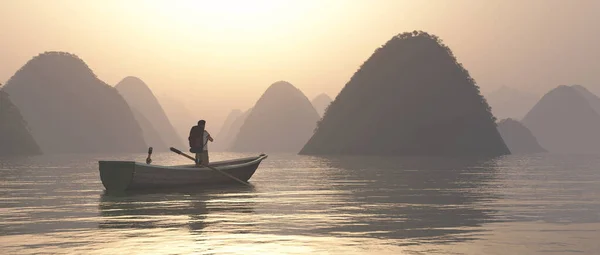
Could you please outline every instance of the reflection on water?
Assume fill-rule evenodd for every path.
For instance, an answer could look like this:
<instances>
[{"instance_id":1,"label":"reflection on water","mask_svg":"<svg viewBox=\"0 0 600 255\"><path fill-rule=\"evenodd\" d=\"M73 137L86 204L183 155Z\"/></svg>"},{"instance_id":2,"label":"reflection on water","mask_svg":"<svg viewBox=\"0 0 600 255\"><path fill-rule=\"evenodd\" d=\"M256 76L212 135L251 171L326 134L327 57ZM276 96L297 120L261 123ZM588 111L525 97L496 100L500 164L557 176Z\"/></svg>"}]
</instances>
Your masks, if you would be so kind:
<instances>
[{"instance_id":1,"label":"reflection on water","mask_svg":"<svg viewBox=\"0 0 600 255\"><path fill-rule=\"evenodd\" d=\"M599 253L600 248L595 240L599 233L600 209L600 158L593 156L555 155L523 157L514 156L486 159L350 157L314 157L291 155L271 155L261 166L251 181L254 187L228 186L106 194L99 181L96 159L143 159L145 155L79 155L75 157L66 155L2 159L0 165L0 249L9 253L87 253L110 254L130 253L211 254L291 254L316 253L339 254L365 253L386 254L482 254L528 253L569 252ZM188 163L176 155L158 153L154 158L158 164ZM214 154L215 160L248 155Z\"/></svg>"},{"instance_id":2,"label":"reflection on water","mask_svg":"<svg viewBox=\"0 0 600 255\"><path fill-rule=\"evenodd\" d=\"M150 228L185 228L195 232L200 231L212 223L206 220L208 214L235 214L239 216L253 214L253 197L254 187L238 186L214 186L209 189L189 188L162 190L151 192L125 192L121 194L110 194L104 193L100 196L99 207L100 217L99 228L145 229Z\"/></svg>"},{"instance_id":3,"label":"reflection on water","mask_svg":"<svg viewBox=\"0 0 600 255\"><path fill-rule=\"evenodd\" d=\"M278 217L292 217L283 223L276 221L270 221L281 225L272 228L278 231L282 231L287 234L295 234L289 229L296 229L313 234L344 236L349 237L366 237L404 240L417 238L427 241L440 242L463 241L473 238L478 230L473 228L492 220L493 210L477 204L495 199L487 187L494 178L494 161L480 160L464 160L417 158L398 158L346 157L344 158L316 158L326 171L304 174L303 179L316 174L308 180L298 180L299 187L292 196L282 196L278 192L262 195L269 198L270 203L261 206L261 212L266 215L278 215ZM305 184L309 190L303 190Z\"/></svg>"}]
</instances>

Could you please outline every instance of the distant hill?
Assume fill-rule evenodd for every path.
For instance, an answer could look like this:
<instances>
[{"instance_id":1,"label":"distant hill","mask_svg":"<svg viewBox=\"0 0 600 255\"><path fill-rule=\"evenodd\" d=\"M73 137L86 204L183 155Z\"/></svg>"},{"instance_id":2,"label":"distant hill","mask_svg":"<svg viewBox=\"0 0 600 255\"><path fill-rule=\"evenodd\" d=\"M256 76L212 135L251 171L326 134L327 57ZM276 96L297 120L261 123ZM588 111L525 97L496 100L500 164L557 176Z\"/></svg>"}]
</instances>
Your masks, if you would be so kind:
<instances>
[{"instance_id":1,"label":"distant hill","mask_svg":"<svg viewBox=\"0 0 600 255\"><path fill-rule=\"evenodd\" d=\"M136 77L130 76L120 81L115 87L131 107L137 110L151 123L153 128L157 131L160 136L160 140L167 144L167 146L152 144L148 144L158 150L164 151L168 150L170 146L177 147L183 147L182 139L177 133L159 102L150 89L142 80ZM158 140L156 138L151 140L147 140L147 142ZM143 125L142 129L146 129Z\"/></svg>"},{"instance_id":2,"label":"distant hill","mask_svg":"<svg viewBox=\"0 0 600 255\"><path fill-rule=\"evenodd\" d=\"M246 152L290 152L297 153L311 136L318 120L319 120L319 115L310 102L302 92L291 84L284 81L280 81L271 85L265 92L257 102L242 126L231 148L233 151Z\"/></svg>"},{"instance_id":3,"label":"distant hill","mask_svg":"<svg viewBox=\"0 0 600 255\"><path fill-rule=\"evenodd\" d=\"M81 59L72 54L61 52L46 52L35 57L29 61L11 77L4 87L5 91L9 93L14 104L19 108L33 135L44 153L76 153L99 152L142 152L146 150L147 146L144 140L140 126L135 119L129 106L116 89L101 81Z\"/></svg>"},{"instance_id":4,"label":"distant hill","mask_svg":"<svg viewBox=\"0 0 600 255\"><path fill-rule=\"evenodd\" d=\"M504 86L492 92L486 97L489 104L495 117L500 118L505 118L522 119L525 115L535 104L539 99L539 97L533 94L529 93L513 88L505 86Z\"/></svg>"},{"instance_id":5,"label":"distant hill","mask_svg":"<svg viewBox=\"0 0 600 255\"><path fill-rule=\"evenodd\" d=\"M319 114L319 116L323 116L326 109L332 101L332 99L326 94L322 93L313 99L311 102L313 106L317 111Z\"/></svg>"},{"instance_id":6,"label":"distant hill","mask_svg":"<svg viewBox=\"0 0 600 255\"><path fill-rule=\"evenodd\" d=\"M153 125L141 112L136 109L132 107L131 109L133 113L135 118L142 129L144 139L149 146L153 147L153 150L158 151L168 151L170 146L166 142L162 140L160 133L155 129Z\"/></svg>"},{"instance_id":7,"label":"distant hill","mask_svg":"<svg viewBox=\"0 0 600 255\"><path fill-rule=\"evenodd\" d=\"M196 125L200 118L197 114L193 114L185 103L182 102L182 101L172 97L163 95L159 99L159 101L163 107L166 113L168 118L172 124L176 131L178 135L186 147L188 144L188 140L189 132L192 126Z\"/></svg>"},{"instance_id":8,"label":"distant hill","mask_svg":"<svg viewBox=\"0 0 600 255\"><path fill-rule=\"evenodd\" d=\"M528 127L538 140L541 146L551 152L570 153L595 153L600 152L600 116L594 109L583 92L575 87L561 85L547 93L540 100L523 119L523 124Z\"/></svg>"},{"instance_id":9,"label":"distant hill","mask_svg":"<svg viewBox=\"0 0 600 255\"><path fill-rule=\"evenodd\" d=\"M237 117L227 132L215 139L213 147L209 148L212 150L219 151L231 151L234 143L238 135L241 128L252 111L252 108L250 108Z\"/></svg>"},{"instance_id":10,"label":"distant hill","mask_svg":"<svg viewBox=\"0 0 600 255\"><path fill-rule=\"evenodd\" d=\"M581 95L585 98L588 103L595 111L597 113L600 115L600 98L596 95L591 92L586 88L584 86L578 85L576 85L570 86L577 91Z\"/></svg>"},{"instance_id":11,"label":"distant hill","mask_svg":"<svg viewBox=\"0 0 600 255\"><path fill-rule=\"evenodd\" d=\"M508 150L496 128L495 120L485 99L480 95L479 88L466 70L459 64L449 48L441 43L437 37L420 31L395 36L375 52L357 71L329 107L311 139L302 150L301 154L409 155L480 155L491 156L509 154Z\"/></svg>"},{"instance_id":12,"label":"distant hill","mask_svg":"<svg viewBox=\"0 0 600 255\"><path fill-rule=\"evenodd\" d=\"M218 133L215 137L215 141L213 147L210 149L213 150L222 151L227 150L227 145L228 147L227 141L232 140L229 139L231 131L232 126L236 120L243 114L241 110L235 109L230 112ZM233 131L236 132L238 131Z\"/></svg>"},{"instance_id":13,"label":"distant hill","mask_svg":"<svg viewBox=\"0 0 600 255\"><path fill-rule=\"evenodd\" d=\"M0 156L5 155L34 155L41 154L41 150L35 141L27 128L27 124L24 120L19 110L11 101L8 94L4 91L0 89Z\"/></svg>"},{"instance_id":14,"label":"distant hill","mask_svg":"<svg viewBox=\"0 0 600 255\"><path fill-rule=\"evenodd\" d=\"M503 119L498 124L498 129L504 141L508 147L512 154L526 154L546 152L539 144L537 140L530 130L518 121L511 119Z\"/></svg>"}]
</instances>

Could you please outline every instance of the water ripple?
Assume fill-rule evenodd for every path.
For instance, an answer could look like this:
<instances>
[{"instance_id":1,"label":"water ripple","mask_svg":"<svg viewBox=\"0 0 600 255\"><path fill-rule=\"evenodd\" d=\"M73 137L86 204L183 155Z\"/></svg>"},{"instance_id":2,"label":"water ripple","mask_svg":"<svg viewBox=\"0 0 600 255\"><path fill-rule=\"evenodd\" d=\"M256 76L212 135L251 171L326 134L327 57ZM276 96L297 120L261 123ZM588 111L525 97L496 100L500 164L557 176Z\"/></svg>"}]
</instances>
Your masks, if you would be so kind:
<instances>
[{"instance_id":1,"label":"water ripple","mask_svg":"<svg viewBox=\"0 0 600 255\"><path fill-rule=\"evenodd\" d=\"M487 159L349 157L312 157L292 155L272 155L264 162L251 180L253 187L218 187L202 189L186 189L114 195L105 194L99 180L96 160L101 159L145 159L145 154L128 155L64 155L1 159L0 164L0 248L5 254L34 254L41 253L64 254L299 254L314 253L337 254L484 254L600 253L596 239L600 231L600 158L592 155L537 155L529 157L512 156ZM189 163L175 155L156 153L153 162L167 165ZM241 154L215 154L210 156L215 160L245 156Z\"/></svg>"}]
</instances>

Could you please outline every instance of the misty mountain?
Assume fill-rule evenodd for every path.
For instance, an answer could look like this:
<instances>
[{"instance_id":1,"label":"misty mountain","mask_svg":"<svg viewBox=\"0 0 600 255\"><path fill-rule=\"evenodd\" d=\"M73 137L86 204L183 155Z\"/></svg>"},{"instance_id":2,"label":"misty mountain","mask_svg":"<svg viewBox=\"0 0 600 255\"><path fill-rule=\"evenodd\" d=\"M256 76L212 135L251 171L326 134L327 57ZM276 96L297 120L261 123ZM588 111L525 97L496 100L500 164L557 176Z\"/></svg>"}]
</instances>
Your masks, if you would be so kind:
<instances>
[{"instance_id":1,"label":"misty mountain","mask_svg":"<svg viewBox=\"0 0 600 255\"><path fill-rule=\"evenodd\" d=\"M243 114L241 110L237 109L233 109L229 114L223 124L220 130L215 137L215 139L214 144L212 148L213 150L222 151L227 150L227 142L229 139L232 126L237 119Z\"/></svg>"},{"instance_id":2,"label":"misty mountain","mask_svg":"<svg viewBox=\"0 0 600 255\"><path fill-rule=\"evenodd\" d=\"M151 122L138 110L132 107L131 109L133 113L136 120L140 126L142 130L144 139L148 145L148 146L152 146L154 151L168 151L169 146L166 142L162 140L160 133L156 130Z\"/></svg>"},{"instance_id":3,"label":"misty mountain","mask_svg":"<svg viewBox=\"0 0 600 255\"><path fill-rule=\"evenodd\" d=\"M20 110L30 129L32 134L44 153L124 152L141 152L147 149L140 126L135 119L129 106L117 90L100 80L96 76L83 60L72 54L63 52L47 52L34 57L29 61L11 77L4 88L11 96L12 101Z\"/></svg>"},{"instance_id":4,"label":"misty mountain","mask_svg":"<svg viewBox=\"0 0 600 255\"><path fill-rule=\"evenodd\" d=\"M581 91L582 90L569 86L561 85L544 95L540 100L523 119L523 124L528 127L538 140L541 146L551 152L571 153L592 152L600 152L600 138L599 134L600 126L600 115L594 109Z\"/></svg>"},{"instance_id":5,"label":"misty mountain","mask_svg":"<svg viewBox=\"0 0 600 255\"><path fill-rule=\"evenodd\" d=\"M501 155L510 153L496 127L495 120L485 99L481 96L478 86L448 48L437 37L421 31L415 31L411 33L404 33L394 37L374 52L352 77L329 107L311 139L302 150L301 154L347 154L370 155Z\"/></svg>"},{"instance_id":6,"label":"misty mountain","mask_svg":"<svg viewBox=\"0 0 600 255\"><path fill-rule=\"evenodd\" d=\"M319 95L312 100L311 103L313 106L317 111L321 117L323 116L326 109L332 101L332 100L327 94L323 93Z\"/></svg>"},{"instance_id":7,"label":"misty mountain","mask_svg":"<svg viewBox=\"0 0 600 255\"><path fill-rule=\"evenodd\" d=\"M140 114L148 120L152 127L142 126L142 129L148 129L152 128L156 130L160 136L160 140L161 140L168 145L166 146L160 144L147 144L157 150L164 151L168 150L170 146L177 147L182 147L182 139L175 130L162 107L148 86L140 79L136 77L129 76L120 81L115 87L131 107L139 111ZM158 139L147 140L148 143L152 141L157 141Z\"/></svg>"},{"instance_id":8,"label":"misty mountain","mask_svg":"<svg viewBox=\"0 0 600 255\"><path fill-rule=\"evenodd\" d=\"M280 81L271 85L264 93L257 102L242 126L231 148L233 151L246 152L292 152L297 153L311 136L319 118L318 114L306 96L298 89L288 82Z\"/></svg>"},{"instance_id":9,"label":"misty mountain","mask_svg":"<svg viewBox=\"0 0 600 255\"><path fill-rule=\"evenodd\" d=\"M160 102L169 119L176 131L178 135L186 146L188 145L188 139L189 131L192 126L196 125L200 118L199 116L195 116L189 109L186 104L181 101L171 97L163 95L159 98L159 102Z\"/></svg>"},{"instance_id":10,"label":"misty mountain","mask_svg":"<svg viewBox=\"0 0 600 255\"><path fill-rule=\"evenodd\" d=\"M237 117L228 130L228 132L223 134L216 138L213 144L212 150L221 151L231 151L233 144L237 137L241 128L252 111L252 108L250 108Z\"/></svg>"},{"instance_id":11,"label":"misty mountain","mask_svg":"<svg viewBox=\"0 0 600 255\"><path fill-rule=\"evenodd\" d=\"M541 147L532 132L520 122L509 118L510 119L505 119L498 122L498 129L504 141L508 147L512 154L528 154L546 152L546 150Z\"/></svg>"},{"instance_id":12,"label":"misty mountain","mask_svg":"<svg viewBox=\"0 0 600 255\"><path fill-rule=\"evenodd\" d=\"M600 115L600 98L583 86L579 85L573 85L572 88L576 90L579 94L583 96L589 104L595 111L597 113Z\"/></svg>"},{"instance_id":13,"label":"misty mountain","mask_svg":"<svg viewBox=\"0 0 600 255\"><path fill-rule=\"evenodd\" d=\"M27 124L23 118L19 110L11 101L8 94L4 91L0 89L0 155L34 155L41 154L41 150L27 128Z\"/></svg>"},{"instance_id":14,"label":"misty mountain","mask_svg":"<svg viewBox=\"0 0 600 255\"><path fill-rule=\"evenodd\" d=\"M536 103L539 99L539 97L533 94L529 93L513 88L502 86L502 87L490 93L486 97L487 100L492 109L494 116L501 119L505 118L522 119L525 115Z\"/></svg>"}]
</instances>

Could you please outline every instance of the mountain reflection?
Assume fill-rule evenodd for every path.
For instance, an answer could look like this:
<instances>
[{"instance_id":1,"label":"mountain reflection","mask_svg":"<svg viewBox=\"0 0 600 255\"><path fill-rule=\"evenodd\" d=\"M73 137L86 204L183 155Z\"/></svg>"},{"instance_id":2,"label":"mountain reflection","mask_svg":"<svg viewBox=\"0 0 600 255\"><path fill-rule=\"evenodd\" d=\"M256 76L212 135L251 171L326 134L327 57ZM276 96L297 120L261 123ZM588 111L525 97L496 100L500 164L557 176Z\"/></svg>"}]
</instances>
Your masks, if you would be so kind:
<instances>
[{"instance_id":1,"label":"mountain reflection","mask_svg":"<svg viewBox=\"0 0 600 255\"><path fill-rule=\"evenodd\" d=\"M419 158L415 157L394 158L390 157L312 157L298 156L291 159L274 160L261 168L254 183L257 188L229 187L207 190L167 191L121 195L102 195L100 199L100 228L129 228L133 229L170 228L191 229L191 234L208 233L233 234L246 233L271 236L320 236L346 238L376 238L395 245L407 245L419 243L443 243L460 242L478 239L485 229L484 224L496 221L496 211L491 209L491 204L499 197L493 193L497 188L496 159Z\"/></svg>"},{"instance_id":2,"label":"mountain reflection","mask_svg":"<svg viewBox=\"0 0 600 255\"><path fill-rule=\"evenodd\" d=\"M330 167L343 171L346 179L364 180L364 186L351 189L346 198L360 207L345 207L351 209L341 209L339 213L352 216L353 224L335 225L322 230L331 233L367 233L371 237L398 239L411 239L415 238L432 242L452 242L469 240L476 238L475 234L481 230L480 226L484 223L494 221L494 211L483 206L498 197L491 192L495 178L495 159L410 157L402 158L362 157L338 157L325 160ZM347 190L352 187L341 185L332 185L333 189Z\"/></svg>"}]
</instances>

